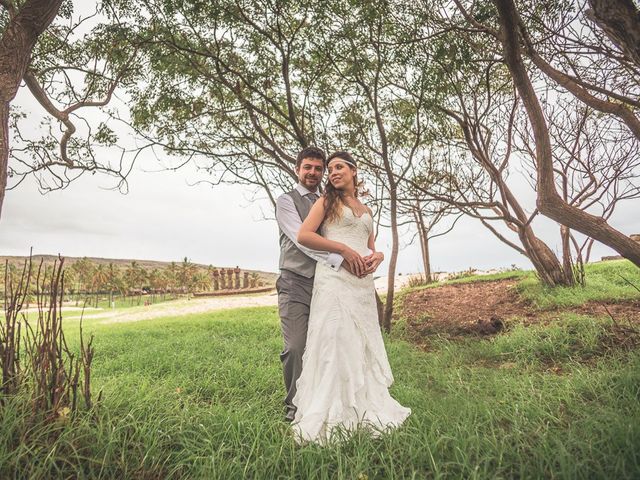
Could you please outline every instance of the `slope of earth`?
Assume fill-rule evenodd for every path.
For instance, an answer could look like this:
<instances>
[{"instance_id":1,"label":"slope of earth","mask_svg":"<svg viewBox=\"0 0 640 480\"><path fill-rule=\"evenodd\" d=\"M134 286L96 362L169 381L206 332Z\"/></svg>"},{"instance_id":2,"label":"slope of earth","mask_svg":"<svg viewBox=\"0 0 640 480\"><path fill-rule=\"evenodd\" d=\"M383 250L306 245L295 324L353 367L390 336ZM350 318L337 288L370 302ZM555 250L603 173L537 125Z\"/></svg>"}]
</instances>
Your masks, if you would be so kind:
<instances>
[{"instance_id":1,"label":"slope of earth","mask_svg":"<svg viewBox=\"0 0 640 480\"><path fill-rule=\"evenodd\" d=\"M599 317L604 316L612 318L616 322L640 324L640 299L630 299L599 301L589 301L579 306L559 307L540 309L521 297L517 287L520 279L506 279L449 284L407 292L402 299L402 314L406 320L411 336L418 338L430 335L442 334L451 337L469 335L493 335L506 328L512 320L521 321L525 324L546 323L565 313L572 313Z\"/></svg>"}]
</instances>

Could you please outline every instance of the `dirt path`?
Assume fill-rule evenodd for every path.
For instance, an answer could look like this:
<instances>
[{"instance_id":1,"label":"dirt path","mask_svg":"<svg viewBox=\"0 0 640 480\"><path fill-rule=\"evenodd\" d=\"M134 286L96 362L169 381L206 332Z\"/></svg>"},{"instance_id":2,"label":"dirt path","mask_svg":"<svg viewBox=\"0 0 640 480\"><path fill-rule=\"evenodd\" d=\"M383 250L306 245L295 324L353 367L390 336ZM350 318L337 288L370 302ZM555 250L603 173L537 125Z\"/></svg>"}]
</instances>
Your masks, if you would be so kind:
<instances>
[{"instance_id":1,"label":"dirt path","mask_svg":"<svg viewBox=\"0 0 640 480\"><path fill-rule=\"evenodd\" d=\"M132 322L164 317L203 313L215 311L246 307L277 306L277 295L274 291L257 295L243 295L208 297L198 297L187 300L183 299L144 306L113 310L105 309L95 313L84 314L84 319L100 319L99 324L105 324L127 322ZM374 282L379 293L386 292L387 281L385 277L381 277ZM399 276L395 283L397 288L404 286L409 280L408 276L404 278ZM69 317L69 319L79 319L80 315ZM65 307L66 311L73 308Z\"/></svg>"},{"instance_id":2,"label":"dirt path","mask_svg":"<svg viewBox=\"0 0 640 480\"><path fill-rule=\"evenodd\" d=\"M274 291L266 294L246 296L229 296L219 297L183 299L146 306L115 310L106 310L99 313L84 315L84 319L103 319L98 323L103 324L138 321L164 317L203 313L246 307L271 306L277 305L277 296ZM80 318L78 316L68 318Z\"/></svg>"}]
</instances>

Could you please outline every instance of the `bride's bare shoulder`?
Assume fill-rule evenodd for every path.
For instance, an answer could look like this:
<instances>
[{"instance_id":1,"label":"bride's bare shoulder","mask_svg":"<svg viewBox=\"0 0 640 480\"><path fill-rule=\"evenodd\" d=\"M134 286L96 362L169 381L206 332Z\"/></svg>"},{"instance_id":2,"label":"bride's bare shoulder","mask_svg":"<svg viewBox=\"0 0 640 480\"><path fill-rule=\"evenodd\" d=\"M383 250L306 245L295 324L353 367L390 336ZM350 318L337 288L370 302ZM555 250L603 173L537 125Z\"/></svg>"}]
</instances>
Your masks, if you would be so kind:
<instances>
[{"instance_id":1,"label":"bride's bare shoulder","mask_svg":"<svg viewBox=\"0 0 640 480\"><path fill-rule=\"evenodd\" d=\"M372 216L373 216L373 212L372 210L367 204L360 200L360 203L367 213L368 213Z\"/></svg>"}]
</instances>

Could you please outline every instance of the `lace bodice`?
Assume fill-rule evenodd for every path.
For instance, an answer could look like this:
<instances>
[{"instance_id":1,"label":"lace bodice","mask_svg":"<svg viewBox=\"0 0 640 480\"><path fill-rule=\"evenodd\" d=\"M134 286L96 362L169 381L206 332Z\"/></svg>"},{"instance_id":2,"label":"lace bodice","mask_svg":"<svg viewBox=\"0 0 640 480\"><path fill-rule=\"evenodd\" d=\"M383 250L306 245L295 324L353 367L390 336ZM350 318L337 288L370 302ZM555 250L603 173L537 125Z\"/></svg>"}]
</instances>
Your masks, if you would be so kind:
<instances>
[{"instance_id":1,"label":"lace bodice","mask_svg":"<svg viewBox=\"0 0 640 480\"><path fill-rule=\"evenodd\" d=\"M371 216L368 212L359 217L354 214L350 207L342 205L342 217L335 221L323 224L321 232L322 236L328 239L344 243L353 249L361 255L369 255L368 241L369 237L373 230L373 220Z\"/></svg>"}]
</instances>

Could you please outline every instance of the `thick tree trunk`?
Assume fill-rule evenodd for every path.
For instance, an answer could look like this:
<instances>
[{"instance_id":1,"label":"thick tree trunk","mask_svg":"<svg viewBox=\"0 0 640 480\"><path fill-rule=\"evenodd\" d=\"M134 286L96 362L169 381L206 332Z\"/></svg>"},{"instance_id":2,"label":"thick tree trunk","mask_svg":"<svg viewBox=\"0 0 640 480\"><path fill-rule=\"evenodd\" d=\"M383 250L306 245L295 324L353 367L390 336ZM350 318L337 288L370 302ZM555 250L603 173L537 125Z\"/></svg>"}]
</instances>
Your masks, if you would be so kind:
<instances>
[{"instance_id":1,"label":"thick tree trunk","mask_svg":"<svg viewBox=\"0 0 640 480\"><path fill-rule=\"evenodd\" d=\"M623 53L633 61L636 65L640 66L640 12L632 0L588 0L591 9L586 12L587 16L599 26L613 43L618 46Z\"/></svg>"},{"instance_id":2,"label":"thick tree trunk","mask_svg":"<svg viewBox=\"0 0 640 480\"><path fill-rule=\"evenodd\" d=\"M398 246L399 240L397 218L397 192L395 187L390 189L390 212L391 222L392 244L391 254L389 260L387 293L385 305L383 327L386 332L390 332L391 328L393 310L394 290L395 278L398 254L399 249Z\"/></svg>"},{"instance_id":3,"label":"thick tree trunk","mask_svg":"<svg viewBox=\"0 0 640 480\"><path fill-rule=\"evenodd\" d=\"M5 195L9 153L8 115L11 101L14 99L30 60L32 50L38 38L46 29L56 16L63 0L28 0L16 11L11 13L11 18L0 39L0 138L0 215Z\"/></svg>"},{"instance_id":4,"label":"thick tree trunk","mask_svg":"<svg viewBox=\"0 0 640 480\"><path fill-rule=\"evenodd\" d=\"M511 218L503 217L508 227L518 233L523 249L508 241L487 223L483 222L498 238L529 258L543 283L550 286L566 285L565 275L561 265L555 254L543 241L536 237L531 226L530 219L515 195L508 186L501 173L490 160L489 153L478 148L479 143L468 123L458 120L464 134L466 142L473 156L477 161L491 177L499 189L503 198L503 203L505 210L511 209L513 213L507 213Z\"/></svg>"},{"instance_id":5,"label":"thick tree trunk","mask_svg":"<svg viewBox=\"0 0 640 480\"><path fill-rule=\"evenodd\" d=\"M533 130L536 147L537 173L537 207L542 214L558 222L597 240L610 247L640 267L640 245L622 233L609 226L604 219L587 213L564 202L556 190L553 169L553 157L548 129L544 114L522 61L518 31L519 19L513 0L494 0L499 13L501 28L500 39L504 50L505 60L529 117Z\"/></svg>"},{"instance_id":6,"label":"thick tree trunk","mask_svg":"<svg viewBox=\"0 0 640 480\"><path fill-rule=\"evenodd\" d=\"M541 281L546 285L552 287L566 285L566 278L561 264L554 252L541 240L535 236L530 226L519 229L519 236L527 256L532 263Z\"/></svg>"}]
</instances>

